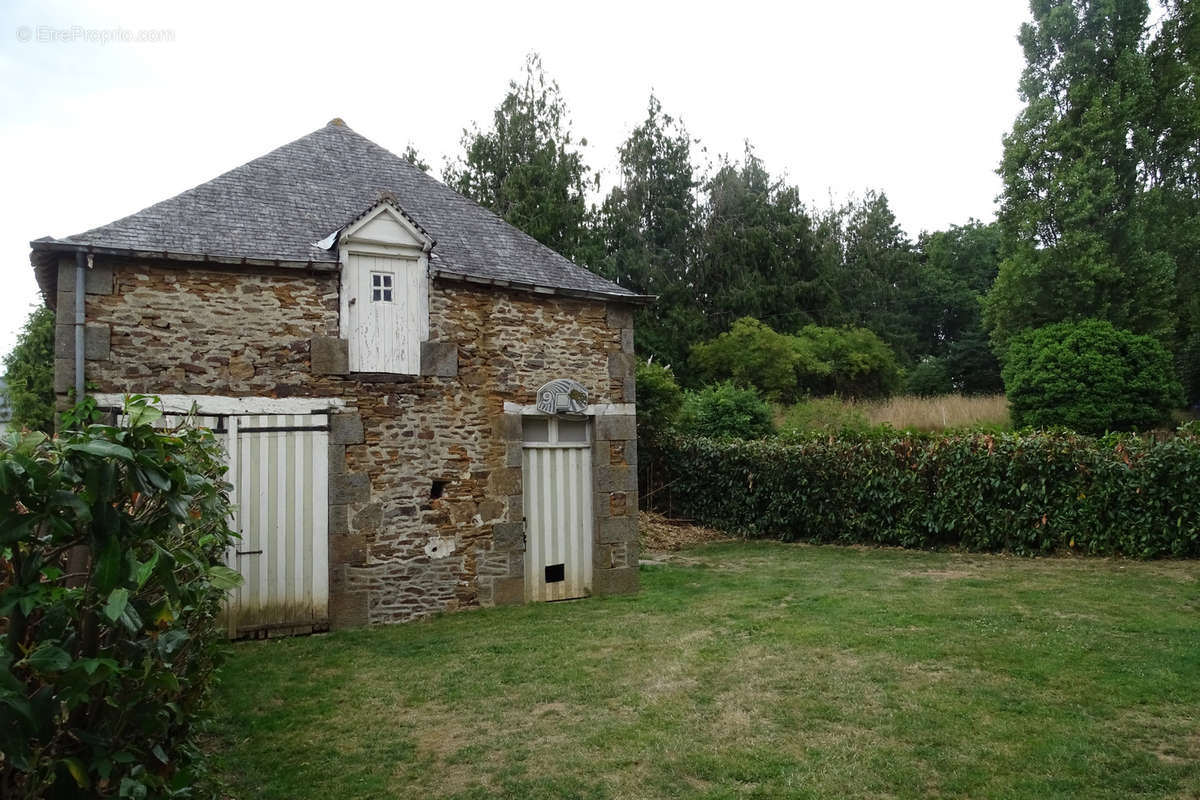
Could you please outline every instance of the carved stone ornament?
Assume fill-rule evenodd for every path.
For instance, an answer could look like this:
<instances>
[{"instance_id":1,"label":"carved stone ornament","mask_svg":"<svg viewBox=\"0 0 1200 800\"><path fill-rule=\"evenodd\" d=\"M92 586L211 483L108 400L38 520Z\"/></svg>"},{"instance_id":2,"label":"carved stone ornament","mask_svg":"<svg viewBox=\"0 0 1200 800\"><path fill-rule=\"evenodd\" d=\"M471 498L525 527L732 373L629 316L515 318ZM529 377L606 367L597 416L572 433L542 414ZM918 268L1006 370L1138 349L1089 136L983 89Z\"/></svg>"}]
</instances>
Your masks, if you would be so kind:
<instances>
[{"instance_id":1,"label":"carved stone ornament","mask_svg":"<svg viewBox=\"0 0 1200 800\"><path fill-rule=\"evenodd\" d=\"M588 391L579 383L571 379L562 378L548 382L538 390L536 406L539 411L549 414L566 413L580 414L588 407Z\"/></svg>"}]
</instances>

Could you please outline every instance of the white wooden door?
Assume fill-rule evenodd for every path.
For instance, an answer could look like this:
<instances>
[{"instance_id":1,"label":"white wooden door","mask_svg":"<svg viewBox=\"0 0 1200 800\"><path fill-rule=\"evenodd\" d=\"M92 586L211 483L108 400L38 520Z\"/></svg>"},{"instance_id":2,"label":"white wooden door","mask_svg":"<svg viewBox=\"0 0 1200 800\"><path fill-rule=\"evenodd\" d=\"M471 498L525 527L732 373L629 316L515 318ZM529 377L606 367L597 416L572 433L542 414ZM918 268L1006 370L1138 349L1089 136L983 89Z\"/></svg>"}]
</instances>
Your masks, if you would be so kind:
<instances>
[{"instance_id":1,"label":"white wooden door","mask_svg":"<svg viewBox=\"0 0 1200 800\"><path fill-rule=\"evenodd\" d=\"M230 416L226 420L226 439L230 462L229 480L234 486L235 513L232 527L242 536L231 552L230 565L241 573L244 584L230 595L227 623L230 637L253 636L327 629L328 625L328 418L327 414Z\"/></svg>"},{"instance_id":2,"label":"white wooden door","mask_svg":"<svg viewBox=\"0 0 1200 800\"><path fill-rule=\"evenodd\" d=\"M349 338L349 369L356 372L381 372L405 374L418 374L420 370L420 342L428 338L428 306L426 277L417 259L351 253L348 257L347 271L344 277L344 285L347 296L345 338Z\"/></svg>"},{"instance_id":3,"label":"white wooden door","mask_svg":"<svg viewBox=\"0 0 1200 800\"><path fill-rule=\"evenodd\" d=\"M525 578L526 601L548 601L584 597L591 593L592 571L593 502L590 427L586 420L531 416L524 419L523 471L523 503L526 525Z\"/></svg>"}]
</instances>

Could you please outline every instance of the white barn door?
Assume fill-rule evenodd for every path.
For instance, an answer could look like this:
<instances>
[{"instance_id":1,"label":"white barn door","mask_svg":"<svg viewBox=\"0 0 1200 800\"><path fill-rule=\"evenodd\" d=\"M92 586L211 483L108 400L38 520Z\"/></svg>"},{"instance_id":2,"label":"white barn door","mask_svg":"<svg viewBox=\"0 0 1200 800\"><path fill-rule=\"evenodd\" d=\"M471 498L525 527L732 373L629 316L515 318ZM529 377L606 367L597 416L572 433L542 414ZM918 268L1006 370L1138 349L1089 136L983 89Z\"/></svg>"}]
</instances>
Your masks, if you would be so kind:
<instances>
[{"instance_id":1,"label":"white barn door","mask_svg":"<svg viewBox=\"0 0 1200 800\"><path fill-rule=\"evenodd\" d=\"M243 576L243 585L230 594L227 626L231 637L253 636L327 629L328 625L328 460L328 416L324 414L254 415L227 417L226 441L231 466L227 478L234 486L234 528L241 536L232 551L230 565Z\"/></svg>"},{"instance_id":2,"label":"white barn door","mask_svg":"<svg viewBox=\"0 0 1200 800\"><path fill-rule=\"evenodd\" d=\"M587 420L531 416L524 418L523 473L523 504L526 523L525 578L526 601L553 601L587 596L591 592L592 578L593 497L590 430Z\"/></svg>"}]
</instances>

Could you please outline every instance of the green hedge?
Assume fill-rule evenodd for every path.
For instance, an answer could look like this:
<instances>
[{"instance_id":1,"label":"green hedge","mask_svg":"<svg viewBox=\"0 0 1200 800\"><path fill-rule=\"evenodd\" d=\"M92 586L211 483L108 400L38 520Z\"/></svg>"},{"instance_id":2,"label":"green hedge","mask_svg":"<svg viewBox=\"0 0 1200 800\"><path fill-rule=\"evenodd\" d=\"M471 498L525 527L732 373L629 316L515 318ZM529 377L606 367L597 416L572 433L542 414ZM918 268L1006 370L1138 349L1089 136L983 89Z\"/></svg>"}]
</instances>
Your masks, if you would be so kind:
<instances>
[{"instance_id":1,"label":"green hedge","mask_svg":"<svg viewBox=\"0 0 1200 800\"><path fill-rule=\"evenodd\" d=\"M737 442L663 436L656 445L663 470L655 500L675 514L737 534L790 541L857 543L924 548L959 547L971 550L1033 554L1066 551L1146 557L1200 557L1200 439L1194 430L1182 429L1166 442L1120 434L1099 439L1068 433L980 434L911 436L896 434Z\"/></svg>"},{"instance_id":2,"label":"green hedge","mask_svg":"<svg viewBox=\"0 0 1200 800\"><path fill-rule=\"evenodd\" d=\"M230 511L222 450L210 432L190 427L160 431L151 424L162 415L142 398L135 398L127 409L127 426L92 425L51 439L40 433L12 434L0 441L0 710L0 797L192 797L201 761L194 742L195 722L206 701L222 635L217 623L225 591L240 582L238 574L219 563L234 535L225 524Z\"/></svg>"}]
</instances>

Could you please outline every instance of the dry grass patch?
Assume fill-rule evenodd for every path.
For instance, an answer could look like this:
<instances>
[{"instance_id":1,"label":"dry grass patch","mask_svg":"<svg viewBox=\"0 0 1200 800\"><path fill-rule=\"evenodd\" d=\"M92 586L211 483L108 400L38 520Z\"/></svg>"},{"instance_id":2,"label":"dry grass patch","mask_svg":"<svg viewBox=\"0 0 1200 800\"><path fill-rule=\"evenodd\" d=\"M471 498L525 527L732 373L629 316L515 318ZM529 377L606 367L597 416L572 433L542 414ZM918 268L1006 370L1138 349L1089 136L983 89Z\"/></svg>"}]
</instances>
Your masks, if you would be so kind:
<instances>
[{"instance_id":1,"label":"dry grass patch","mask_svg":"<svg viewBox=\"0 0 1200 800\"><path fill-rule=\"evenodd\" d=\"M1003 394L987 396L967 396L954 394L930 397L899 396L880 401L855 404L864 414L871 425L888 425L897 429L912 429L924 431L937 431L949 429L984 427L989 428L1011 428L1008 400Z\"/></svg>"}]
</instances>

